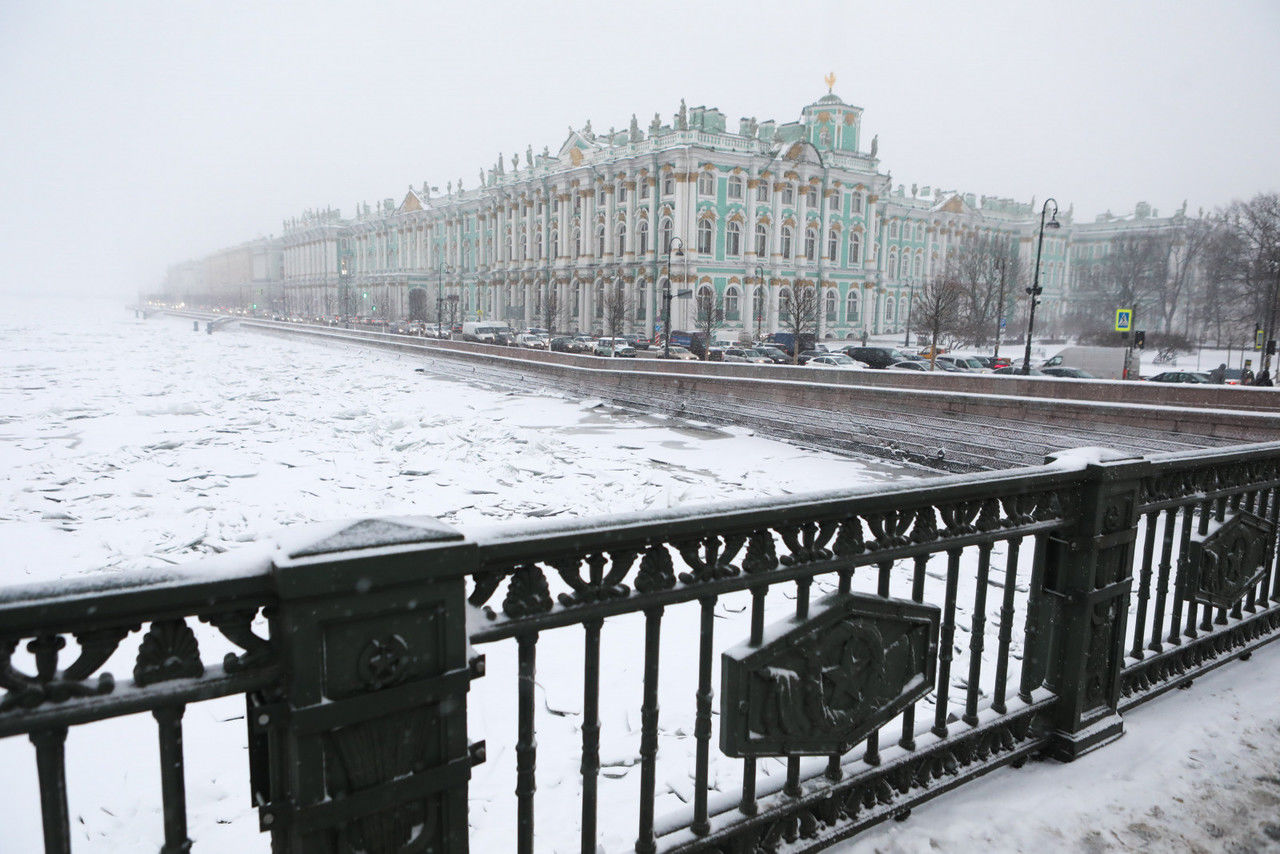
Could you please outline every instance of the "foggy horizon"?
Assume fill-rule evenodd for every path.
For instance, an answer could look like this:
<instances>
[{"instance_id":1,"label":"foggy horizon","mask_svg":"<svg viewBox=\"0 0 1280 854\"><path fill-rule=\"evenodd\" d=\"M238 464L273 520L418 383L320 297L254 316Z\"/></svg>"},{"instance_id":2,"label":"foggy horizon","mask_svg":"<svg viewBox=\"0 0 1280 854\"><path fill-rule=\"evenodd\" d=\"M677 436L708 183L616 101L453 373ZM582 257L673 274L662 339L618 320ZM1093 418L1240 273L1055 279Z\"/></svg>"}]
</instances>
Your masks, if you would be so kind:
<instances>
[{"instance_id":1,"label":"foggy horizon","mask_svg":"<svg viewBox=\"0 0 1280 854\"><path fill-rule=\"evenodd\" d=\"M146 1L109 9L77 4L48 4L0 11L1 103L9 120L3 165L6 292L133 294L156 288L169 265L281 230L281 222L308 209L332 207L351 217L357 203L402 198L407 187L458 181L469 190L500 155L557 147L589 118L597 132L626 127L634 113L643 128L657 111L667 123L681 102L720 108L733 129L740 116L789 122L826 91L823 75L836 73L835 94L864 109L864 150L877 135L881 167L898 183L1027 200L1054 197L1083 223L1108 210L1119 216L1144 200L1167 216L1186 200L1191 215L1277 188L1280 77L1272 43L1280 28L1280 8L1267 3L1077 4L1067 9L999 2L959 7L827 2L795 4L709 4L694 10L669 2L614 8L572 1L547 11L506 4L431 9L407 4L269 8L243 3L182 7Z\"/></svg>"}]
</instances>

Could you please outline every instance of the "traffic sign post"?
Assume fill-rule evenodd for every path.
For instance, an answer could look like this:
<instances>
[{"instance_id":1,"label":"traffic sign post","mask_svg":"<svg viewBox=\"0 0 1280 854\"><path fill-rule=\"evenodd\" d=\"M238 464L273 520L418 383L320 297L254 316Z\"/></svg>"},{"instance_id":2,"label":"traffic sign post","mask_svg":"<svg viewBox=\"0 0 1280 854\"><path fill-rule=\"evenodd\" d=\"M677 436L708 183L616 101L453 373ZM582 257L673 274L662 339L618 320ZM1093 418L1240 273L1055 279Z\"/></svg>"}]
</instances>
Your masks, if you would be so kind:
<instances>
[{"instance_id":1,"label":"traffic sign post","mask_svg":"<svg viewBox=\"0 0 1280 854\"><path fill-rule=\"evenodd\" d=\"M1125 334L1126 346L1122 379L1130 379L1132 353L1134 342L1133 330L1136 308L1117 308L1115 314L1115 330Z\"/></svg>"},{"instance_id":2,"label":"traffic sign post","mask_svg":"<svg viewBox=\"0 0 1280 854\"><path fill-rule=\"evenodd\" d=\"M1134 311L1133 309L1116 309L1115 316L1115 331L1126 333L1130 332L1132 328Z\"/></svg>"}]
</instances>

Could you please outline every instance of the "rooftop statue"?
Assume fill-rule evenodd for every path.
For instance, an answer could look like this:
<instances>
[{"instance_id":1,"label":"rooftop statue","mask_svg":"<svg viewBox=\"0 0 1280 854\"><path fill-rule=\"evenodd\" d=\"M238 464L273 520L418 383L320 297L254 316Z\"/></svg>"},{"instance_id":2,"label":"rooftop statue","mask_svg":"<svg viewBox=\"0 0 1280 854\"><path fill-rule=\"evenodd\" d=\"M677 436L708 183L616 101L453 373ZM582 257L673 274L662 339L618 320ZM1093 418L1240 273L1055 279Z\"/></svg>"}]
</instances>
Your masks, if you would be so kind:
<instances>
[{"instance_id":1,"label":"rooftop statue","mask_svg":"<svg viewBox=\"0 0 1280 854\"><path fill-rule=\"evenodd\" d=\"M870 152L870 158L877 158L878 148L878 134L873 137L871 145Z\"/></svg>"},{"instance_id":2,"label":"rooftop statue","mask_svg":"<svg viewBox=\"0 0 1280 854\"><path fill-rule=\"evenodd\" d=\"M688 121L688 116L685 98L681 98L680 107L676 120L676 126L677 130L688 130L689 126Z\"/></svg>"},{"instance_id":3,"label":"rooftop statue","mask_svg":"<svg viewBox=\"0 0 1280 854\"><path fill-rule=\"evenodd\" d=\"M629 138L632 143L640 142L643 138L640 131L636 114L633 113L630 123L629 130Z\"/></svg>"},{"instance_id":4,"label":"rooftop statue","mask_svg":"<svg viewBox=\"0 0 1280 854\"><path fill-rule=\"evenodd\" d=\"M533 153L531 145L528 145L526 151L526 162L528 167L533 167Z\"/></svg>"},{"instance_id":5,"label":"rooftop statue","mask_svg":"<svg viewBox=\"0 0 1280 854\"><path fill-rule=\"evenodd\" d=\"M655 112L654 116L650 124L649 131L651 138L657 135L661 129L661 121L659 113Z\"/></svg>"}]
</instances>

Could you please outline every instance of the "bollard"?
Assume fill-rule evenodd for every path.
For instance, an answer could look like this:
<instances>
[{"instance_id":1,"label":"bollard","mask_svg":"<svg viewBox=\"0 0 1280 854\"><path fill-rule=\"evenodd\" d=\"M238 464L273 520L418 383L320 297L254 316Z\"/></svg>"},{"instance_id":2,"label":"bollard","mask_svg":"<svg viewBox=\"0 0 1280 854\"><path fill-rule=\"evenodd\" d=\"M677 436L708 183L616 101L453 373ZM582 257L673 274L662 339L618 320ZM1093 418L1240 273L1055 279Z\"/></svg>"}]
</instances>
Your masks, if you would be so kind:
<instances>
[{"instance_id":1,"label":"bollard","mask_svg":"<svg viewBox=\"0 0 1280 854\"><path fill-rule=\"evenodd\" d=\"M193 324L193 331L199 332L199 321L194 319Z\"/></svg>"},{"instance_id":2,"label":"bollard","mask_svg":"<svg viewBox=\"0 0 1280 854\"><path fill-rule=\"evenodd\" d=\"M211 335L213 331L213 321L206 321L206 330L207 334Z\"/></svg>"}]
</instances>

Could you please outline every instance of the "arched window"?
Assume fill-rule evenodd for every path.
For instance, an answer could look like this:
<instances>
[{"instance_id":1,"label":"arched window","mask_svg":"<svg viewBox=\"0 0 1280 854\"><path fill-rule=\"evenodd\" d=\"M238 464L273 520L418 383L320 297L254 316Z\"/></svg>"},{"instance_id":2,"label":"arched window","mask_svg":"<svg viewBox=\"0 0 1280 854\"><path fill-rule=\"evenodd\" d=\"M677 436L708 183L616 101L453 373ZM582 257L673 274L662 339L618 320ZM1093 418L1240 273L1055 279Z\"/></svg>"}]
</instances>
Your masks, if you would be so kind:
<instances>
[{"instance_id":1,"label":"arched window","mask_svg":"<svg viewBox=\"0 0 1280 854\"><path fill-rule=\"evenodd\" d=\"M543 256L543 236L540 226L535 235L534 240L535 260L541 260Z\"/></svg>"},{"instance_id":2,"label":"arched window","mask_svg":"<svg viewBox=\"0 0 1280 854\"><path fill-rule=\"evenodd\" d=\"M892 324L894 319L894 313L895 301L891 298L884 299L884 321L888 324Z\"/></svg>"},{"instance_id":3,"label":"arched window","mask_svg":"<svg viewBox=\"0 0 1280 854\"><path fill-rule=\"evenodd\" d=\"M824 299L825 319L827 323L833 323L837 322L838 300L837 295L834 289L827 289Z\"/></svg>"},{"instance_id":4,"label":"arched window","mask_svg":"<svg viewBox=\"0 0 1280 854\"><path fill-rule=\"evenodd\" d=\"M733 256L739 256L741 253L741 225L735 221L731 221L727 224L726 241L726 255Z\"/></svg>"},{"instance_id":5,"label":"arched window","mask_svg":"<svg viewBox=\"0 0 1280 854\"><path fill-rule=\"evenodd\" d=\"M905 279L909 277L910 271L910 265L911 259L908 253L904 253L901 259L901 265L900 278Z\"/></svg>"},{"instance_id":6,"label":"arched window","mask_svg":"<svg viewBox=\"0 0 1280 854\"><path fill-rule=\"evenodd\" d=\"M818 191L816 187L810 186L806 191L806 205L809 210L816 209L818 205Z\"/></svg>"},{"instance_id":7,"label":"arched window","mask_svg":"<svg viewBox=\"0 0 1280 854\"><path fill-rule=\"evenodd\" d=\"M861 262L861 238L859 232L851 232L849 242L849 252L848 263L851 265L857 264Z\"/></svg>"},{"instance_id":8,"label":"arched window","mask_svg":"<svg viewBox=\"0 0 1280 854\"><path fill-rule=\"evenodd\" d=\"M724 318L726 321L735 322L740 320L740 294L739 289L735 286L731 286L725 291L724 302Z\"/></svg>"},{"instance_id":9,"label":"arched window","mask_svg":"<svg viewBox=\"0 0 1280 854\"><path fill-rule=\"evenodd\" d=\"M795 189L793 185L789 183L784 185L782 192L782 203L785 205L790 205L794 204Z\"/></svg>"},{"instance_id":10,"label":"arched window","mask_svg":"<svg viewBox=\"0 0 1280 854\"><path fill-rule=\"evenodd\" d=\"M597 227L595 253L598 257L602 255L606 252L605 239L605 228L603 224Z\"/></svg>"},{"instance_id":11,"label":"arched window","mask_svg":"<svg viewBox=\"0 0 1280 854\"><path fill-rule=\"evenodd\" d=\"M551 259L553 260L559 257L558 236L558 231L553 229L551 232L550 255Z\"/></svg>"},{"instance_id":12,"label":"arched window","mask_svg":"<svg viewBox=\"0 0 1280 854\"><path fill-rule=\"evenodd\" d=\"M727 185L727 194L729 199L741 199L743 194L743 183L741 177L736 175L731 175L728 180Z\"/></svg>"},{"instance_id":13,"label":"arched window","mask_svg":"<svg viewBox=\"0 0 1280 854\"><path fill-rule=\"evenodd\" d=\"M765 291L763 287L755 287L752 298L752 320L757 324L761 324L764 318L765 300Z\"/></svg>"},{"instance_id":14,"label":"arched window","mask_svg":"<svg viewBox=\"0 0 1280 854\"><path fill-rule=\"evenodd\" d=\"M637 254L644 255L648 253L648 224L646 220L641 220L637 227Z\"/></svg>"},{"instance_id":15,"label":"arched window","mask_svg":"<svg viewBox=\"0 0 1280 854\"><path fill-rule=\"evenodd\" d=\"M792 254L792 230L790 226L783 226L781 233L781 254L784 259L790 259Z\"/></svg>"},{"instance_id":16,"label":"arched window","mask_svg":"<svg viewBox=\"0 0 1280 854\"><path fill-rule=\"evenodd\" d=\"M895 221L890 224L889 234L890 238L897 238L899 234L899 224Z\"/></svg>"},{"instance_id":17,"label":"arched window","mask_svg":"<svg viewBox=\"0 0 1280 854\"><path fill-rule=\"evenodd\" d=\"M851 207L853 214L862 213L863 209L863 198L861 194L856 192L851 195Z\"/></svg>"},{"instance_id":18,"label":"arched window","mask_svg":"<svg viewBox=\"0 0 1280 854\"><path fill-rule=\"evenodd\" d=\"M580 316L581 308L582 284L574 284L572 291L572 303L571 314L575 317Z\"/></svg>"},{"instance_id":19,"label":"arched window","mask_svg":"<svg viewBox=\"0 0 1280 854\"><path fill-rule=\"evenodd\" d=\"M889 277L895 277L898 270L898 257L897 248L894 247L890 249L886 271Z\"/></svg>"},{"instance_id":20,"label":"arched window","mask_svg":"<svg viewBox=\"0 0 1280 854\"><path fill-rule=\"evenodd\" d=\"M625 181L619 181L616 187L616 198L619 203L625 202L627 197L627 187Z\"/></svg>"},{"instance_id":21,"label":"arched window","mask_svg":"<svg viewBox=\"0 0 1280 854\"><path fill-rule=\"evenodd\" d=\"M909 309L909 305L907 297L901 297L899 301L898 315L901 322L905 323L909 321L910 314Z\"/></svg>"},{"instance_id":22,"label":"arched window","mask_svg":"<svg viewBox=\"0 0 1280 854\"><path fill-rule=\"evenodd\" d=\"M602 185L597 186L596 201L597 206L601 207L605 206L607 200L605 187Z\"/></svg>"},{"instance_id":23,"label":"arched window","mask_svg":"<svg viewBox=\"0 0 1280 854\"><path fill-rule=\"evenodd\" d=\"M755 249L756 255L762 258L767 255L768 241L768 229L766 225L762 223L758 223L755 228Z\"/></svg>"},{"instance_id":24,"label":"arched window","mask_svg":"<svg viewBox=\"0 0 1280 854\"><path fill-rule=\"evenodd\" d=\"M761 202L767 202L769 199L769 191L770 189L768 180L763 178L758 181L756 189L757 191L757 200Z\"/></svg>"},{"instance_id":25,"label":"arched window","mask_svg":"<svg viewBox=\"0 0 1280 854\"><path fill-rule=\"evenodd\" d=\"M839 211L841 204L841 192L837 190L828 197L828 206L830 210Z\"/></svg>"},{"instance_id":26,"label":"arched window","mask_svg":"<svg viewBox=\"0 0 1280 854\"><path fill-rule=\"evenodd\" d=\"M670 219L662 219L660 226L660 242L658 248L659 252L665 254L671 252L672 234L672 223Z\"/></svg>"},{"instance_id":27,"label":"arched window","mask_svg":"<svg viewBox=\"0 0 1280 854\"><path fill-rule=\"evenodd\" d=\"M701 196L712 196L715 192L715 176L713 172L709 171L703 171L699 173L697 181L697 193Z\"/></svg>"},{"instance_id":28,"label":"arched window","mask_svg":"<svg viewBox=\"0 0 1280 854\"><path fill-rule=\"evenodd\" d=\"M625 224L619 224L616 233L616 246L615 250L618 255L625 253L626 243L626 228Z\"/></svg>"},{"instance_id":29,"label":"arched window","mask_svg":"<svg viewBox=\"0 0 1280 854\"><path fill-rule=\"evenodd\" d=\"M697 289L696 300L697 321L699 326L705 327L708 323L707 318L712 317L715 310L714 292L709 285L704 284Z\"/></svg>"},{"instance_id":30,"label":"arched window","mask_svg":"<svg viewBox=\"0 0 1280 854\"><path fill-rule=\"evenodd\" d=\"M605 286L603 281L598 281L595 288L594 311L595 317L599 318L603 316L605 297Z\"/></svg>"},{"instance_id":31,"label":"arched window","mask_svg":"<svg viewBox=\"0 0 1280 854\"><path fill-rule=\"evenodd\" d=\"M914 260L914 275L917 279L921 278L923 263L923 253L917 253Z\"/></svg>"},{"instance_id":32,"label":"arched window","mask_svg":"<svg viewBox=\"0 0 1280 854\"><path fill-rule=\"evenodd\" d=\"M778 299L778 316L779 322L785 324L790 321L790 313L791 291L789 287L784 287L779 290Z\"/></svg>"},{"instance_id":33,"label":"arched window","mask_svg":"<svg viewBox=\"0 0 1280 854\"><path fill-rule=\"evenodd\" d=\"M640 199L648 199L650 196L650 179L646 176L638 178L638 195Z\"/></svg>"},{"instance_id":34,"label":"arched window","mask_svg":"<svg viewBox=\"0 0 1280 854\"><path fill-rule=\"evenodd\" d=\"M521 226L518 239L518 249L519 253L518 260L524 261L527 257L527 235L525 227Z\"/></svg>"},{"instance_id":35,"label":"arched window","mask_svg":"<svg viewBox=\"0 0 1280 854\"><path fill-rule=\"evenodd\" d=\"M674 194L674 177L672 172L668 171L663 173L662 180L662 195L667 196Z\"/></svg>"},{"instance_id":36,"label":"arched window","mask_svg":"<svg viewBox=\"0 0 1280 854\"><path fill-rule=\"evenodd\" d=\"M814 228L810 227L805 230L805 244L804 251L806 260L812 261L816 259L816 232Z\"/></svg>"},{"instance_id":37,"label":"arched window","mask_svg":"<svg viewBox=\"0 0 1280 854\"><path fill-rule=\"evenodd\" d=\"M859 302L859 292L855 289L851 288L848 292L846 298L846 306L845 310L847 323L856 323L860 321Z\"/></svg>"},{"instance_id":38,"label":"arched window","mask_svg":"<svg viewBox=\"0 0 1280 854\"><path fill-rule=\"evenodd\" d=\"M646 319L647 315L648 291L648 284L641 280L636 287L635 310L634 314L636 321L642 321Z\"/></svg>"},{"instance_id":39,"label":"arched window","mask_svg":"<svg viewBox=\"0 0 1280 854\"><path fill-rule=\"evenodd\" d=\"M827 256L829 261L834 263L837 259L838 247L838 235L835 229L829 230L827 245Z\"/></svg>"},{"instance_id":40,"label":"arched window","mask_svg":"<svg viewBox=\"0 0 1280 854\"><path fill-rule=\"evenodd\" d=\"M697 250L699 253L710 254L712 251L713 235L712 222L708 219L703 219L698 223L697 230Z\"/></svg>"}]
</instances>

